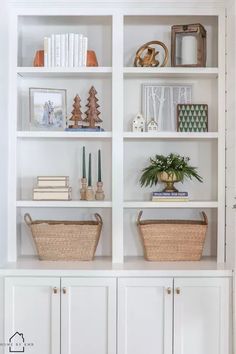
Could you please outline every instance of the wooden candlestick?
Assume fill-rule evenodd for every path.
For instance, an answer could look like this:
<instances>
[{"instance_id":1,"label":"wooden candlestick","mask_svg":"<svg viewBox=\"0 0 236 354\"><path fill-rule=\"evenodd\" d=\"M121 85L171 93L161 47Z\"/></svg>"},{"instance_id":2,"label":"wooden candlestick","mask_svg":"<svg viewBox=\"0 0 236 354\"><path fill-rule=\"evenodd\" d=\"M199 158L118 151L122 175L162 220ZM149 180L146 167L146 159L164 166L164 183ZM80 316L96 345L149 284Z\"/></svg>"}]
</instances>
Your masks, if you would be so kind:
<instances>
[{"instance_id":1,"label":"wooden candlestick","mask_svg":"<svg viewBox=\"0 0 236 354\"><path fill-rule=\"evenodd\" d=\"M86 190L86 200L89 201L95 200L95 196L94 191L92 186L88 186Z\"/></svg>"},{"instance_id":2,"label":"wooden candlestick","mask_svg":"<svg viewBox=\"0 0 236 354\"><path fill-rule=\"evenodd\" d=\"M80 200L86 200L87 183L87 179L85 178L81 178L81 183L80 196Z\"/></svg>"},{"instance_id":3,"label":"wooden candlestick","mask_svg":"<svg viewBox=\"0 0 236 354\"><path fill-rule=\"evenodd\" d=\"M97 200L103 200L105 199L105 195L102 186L103 188L103 182L98 181L97 184L97 188L95 196L96 201Z\"/></svg>"}]
</instances>

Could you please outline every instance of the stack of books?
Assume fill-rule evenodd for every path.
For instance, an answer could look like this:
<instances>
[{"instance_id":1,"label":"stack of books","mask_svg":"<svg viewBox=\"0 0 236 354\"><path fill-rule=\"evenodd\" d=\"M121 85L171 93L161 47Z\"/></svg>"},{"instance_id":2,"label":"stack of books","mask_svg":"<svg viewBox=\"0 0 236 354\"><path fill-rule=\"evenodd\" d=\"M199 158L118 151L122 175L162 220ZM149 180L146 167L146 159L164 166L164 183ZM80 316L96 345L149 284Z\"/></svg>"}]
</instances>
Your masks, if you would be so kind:
<instances>
[{"instance_id":1,"label":"stack of books","mask_svg":"<svg viewBox=\"0 0 236 354\"><path fill-rule=\"evenodd\" d=\"M188 192L153 192L152 195L152 201L157 202L184 202L189 201L188 194Z\"/></svg>"},{"instance_id":2,"label":"stack of books","mask_svg":"<svg viewBox=\"0 0 236 354\"><path fill-rule=\"evenodd\" d=\"M72 189L69 185L69 177L67 176L38 176L37 179L37 187L33 189L33 200L71 200L72 196Z\"/></svg>"},{"instance_id":3,"label":"stack of books","mask_svg":"<svg viewBox=\"0 0 236 354\"><path fill-rule=\"evenodd\" d=\"M87 65L87 60L88 38L81 34L69 33L64 34L53 34L49 37L44 37L44 67L83 67Z\"/></svg>"}]
</instances>

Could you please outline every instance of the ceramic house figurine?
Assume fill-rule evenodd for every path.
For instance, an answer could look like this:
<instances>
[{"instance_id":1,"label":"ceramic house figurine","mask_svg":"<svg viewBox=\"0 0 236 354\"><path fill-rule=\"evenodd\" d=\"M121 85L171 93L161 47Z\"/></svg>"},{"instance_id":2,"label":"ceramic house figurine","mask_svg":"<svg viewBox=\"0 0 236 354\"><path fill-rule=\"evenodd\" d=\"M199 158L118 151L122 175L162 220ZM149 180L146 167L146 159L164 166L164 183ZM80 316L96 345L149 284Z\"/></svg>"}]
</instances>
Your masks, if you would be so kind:
<instances>
[{"instance_id":1,"label":"ceramic house figurine","mask_svg":"<svg viewBox=\"0 0 236 354\"><path fill-rule=\"evenodd\" d=\"M145 121L143 117L140 113L138 113L133 120L132 125L132 131L135 132L144 132L145 130Z\"/></svg>"},{"instance_id":2,"label":"ceramic house figurine","mask_svg":"<svg viewBox=\"0 0 236 354\"><path fill-rule=\"evenodd\" d=\"M158 125L156 121L152 118L148 123L147 126L147 131L150 132L154 131L158 131Z\"/></svg>"}]
</instances>

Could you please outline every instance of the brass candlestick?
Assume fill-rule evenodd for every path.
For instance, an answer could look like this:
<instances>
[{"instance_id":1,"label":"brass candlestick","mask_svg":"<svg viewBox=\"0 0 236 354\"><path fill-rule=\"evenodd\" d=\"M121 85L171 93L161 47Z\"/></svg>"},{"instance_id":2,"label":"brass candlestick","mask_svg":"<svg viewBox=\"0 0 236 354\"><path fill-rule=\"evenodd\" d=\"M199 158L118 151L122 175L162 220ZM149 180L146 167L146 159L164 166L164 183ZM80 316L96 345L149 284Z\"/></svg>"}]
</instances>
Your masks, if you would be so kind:
<instances>
[{"instance_id":1,"label":"brass candlestick","mask_svg":"<svg viewBox=\"0 0 236 354\"><path fill-rule=\"evenodd\" d=\"M81 178L81 183L80 196L80 200L86 200L87 183L87 179L85 178Z\"/></svg>"},{"instance_id":2,"label":"brass candlestick","mask_svg":"<svg viewBox=\"0 0 236 354\"><path fill-rule=\"evenodd\" d=\"M86 200L89 201L95 200L95 196L94 191L92 186L88 186L86 190Z\"/></svg>"},{"instance_id":3,"label":"brass candlestick","mask_svg":"<svg viewBox=\"0 0 236 354\"><path fill-rule=\"evenodd\" d=\"M103 188L103 182L97 182L97 188L95 196L96 201L97 200L103 200L105 199L105 195L102 186Z\"/></svg>"}]
</instances>

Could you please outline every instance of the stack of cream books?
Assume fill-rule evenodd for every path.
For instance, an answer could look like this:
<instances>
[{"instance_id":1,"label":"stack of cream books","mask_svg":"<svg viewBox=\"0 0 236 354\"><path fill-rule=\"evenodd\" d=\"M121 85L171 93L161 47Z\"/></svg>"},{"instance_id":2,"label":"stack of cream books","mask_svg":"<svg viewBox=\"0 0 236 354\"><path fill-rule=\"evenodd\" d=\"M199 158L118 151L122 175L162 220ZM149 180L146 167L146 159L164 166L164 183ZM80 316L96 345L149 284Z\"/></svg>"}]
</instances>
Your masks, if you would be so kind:
<instances>
[{"instance_id":1,"label":"stack of cream books","mask_svg":"<svg viewBox=\"0 0 236 354\"><path fill-rule=\"evenodd\" d=\"M88 37L81 35L83 34L72 33L68 33L64 34L53 34L49 37L44 37L44 67L82 67L86 66L87 62Z\"/></svg>"},{"instance_id":2,"label":"stack of cream books","mask_svg":"<svg viewBox=\"0 0 236 354\"><path fill-rule=\"evenodd\" d=\"M69 177L67 176L38 176L37 179L37 185L38 186L33 189L33 200L71 200L72 198L72 189L69 185Z\"/></svg>"}]
</instances>

